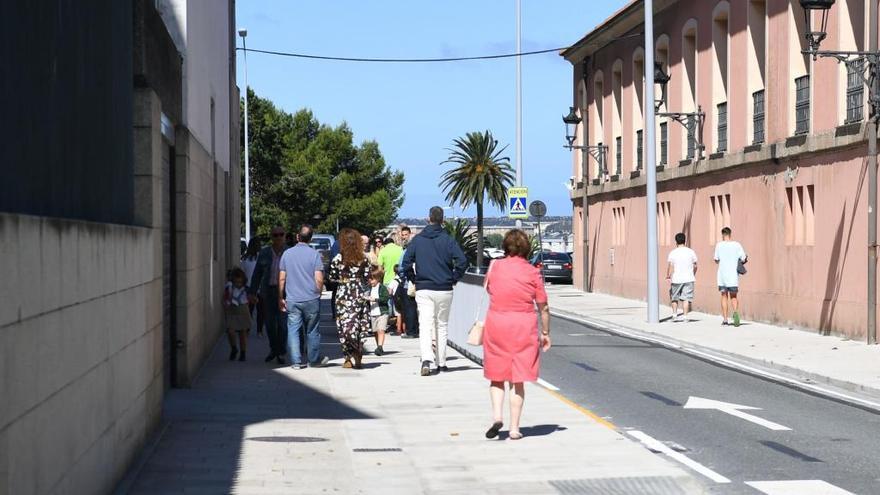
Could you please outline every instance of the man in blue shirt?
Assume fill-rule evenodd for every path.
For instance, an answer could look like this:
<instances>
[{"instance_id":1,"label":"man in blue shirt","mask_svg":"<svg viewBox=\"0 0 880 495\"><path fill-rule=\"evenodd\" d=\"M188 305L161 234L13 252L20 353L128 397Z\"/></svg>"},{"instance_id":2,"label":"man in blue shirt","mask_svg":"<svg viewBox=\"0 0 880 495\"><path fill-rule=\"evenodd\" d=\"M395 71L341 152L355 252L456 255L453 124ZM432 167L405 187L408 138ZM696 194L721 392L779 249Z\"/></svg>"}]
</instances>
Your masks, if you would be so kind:
<instances>
[{"instance_id":1,"label":"man in blue shirt","mask_svg":"<svg viewBox=\"0 0 880 495\"><path fill-rule=\"evenodd\" d=\"M431 376L431 365L436 364L438 371L448 371L446 364L447 326L452 299L453 287L462 277L467 269L468 261L457 242L446 233L442 226L444 219L442 207L435 206L430 209L428 226L410 242L403 257L401 269L407 279L415 283L419 323L421 356L422 362L420 372L421 376ZM432 346L432 340L436 337L436 361Z\"/></svg>"},{"instance_id":2,"label":"man in blue shirt","mask_svg":"<svg viewBox=\"0 0 880 495\"><path fill-rule=\"evenodd\" d=\"M304 329L306 336L306 344L309 364L313 366L325 366L330 359L326 356L320 356L320 343L321 337L319 328L320 314L320 299L324 283L323 264L320 254L309 245L314 231L310 225L303 225L297 235L298 243L284 252L279 265L279 286L282 290L278 303L281 310L288 312L288 333L287 346L292 368L297 369L304 368L300 346L300 335Z\"/></svg>"}]
</instances>

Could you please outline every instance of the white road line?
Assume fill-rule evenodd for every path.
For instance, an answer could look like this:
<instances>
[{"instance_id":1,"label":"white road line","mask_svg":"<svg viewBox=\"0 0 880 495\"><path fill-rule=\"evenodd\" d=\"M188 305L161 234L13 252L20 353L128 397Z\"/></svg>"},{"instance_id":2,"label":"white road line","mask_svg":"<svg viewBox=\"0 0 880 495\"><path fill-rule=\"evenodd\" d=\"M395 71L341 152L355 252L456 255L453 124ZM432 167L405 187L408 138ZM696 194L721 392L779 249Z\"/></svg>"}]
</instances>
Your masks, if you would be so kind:
<instances>
[{"instance_id":1,"label":"white road line","mask_svg":"<svg viewBox=\"0 0 880 495\"><path fill-rule=\"evenodd\" d=\"M572 334L567 334L572 337L577 337L584 336L587 334L581 333L576 333Z\"/></svg>"},{"instance_id":2,"label":"white road line","mask_svg":"<svg viewBox=\"0 0 880 495\"><path fill-rule=\"evenodd\" d=\"M540 378L538 378L537 383L547 389L553 391L557 391L561 390L559 388Z\"/></svg>"},{"instance_id":3,"label":"white road line","mask_svg":"<svg viewBox=\"0 0 880 495\"><path fill-rule=\"evenodd\" d=\"M552 315L562 318L579 322L598 329L604 330L616 335L627 337L640 341L654 343L667 348L676 349L690 355L699 356L711 362L722 364L736 370L740 370L747 373L804 390L814 391L820 394L863 406L880 412L880 402L873 401L850 395L808 383L744 364L738 361L728 359L680 344L670 342L660 338L654 338L646 335L641 332L630 332L617 327L613 329L587 318L551 311Z\"/></svg>"},{"instance_id":4,"label":"white road line","mask_svg":"<svg viewBox=\"0 0 880 495\"><path fill-rule=\"evenodd\" d=\"M723 476L682 454L673 450L666 445L641 431L635 430L625 431L629 435L638 440L651 450L657 452L662 453L674 460L688 467L717 483L730 483L731 480Z\"/></svg>"},{"instance_id":5,"label":"white road line","mask_svg":"<svg viewBox=\"0 0 880 495\"><path fill-rule=\"evenodd\" d=\"M768 495L856 495L852 493L821 480L790 480L788 481L758 481L746 482L746 484Z\"/></svg>"},{"instance_id":6,"label":"white road line","mask_svg":"<svg viewBox=\"0 0 880 495\"><path fill-rule=\"evenodd\" d=\"M764 427L776 431L789 431L792 429L785 426L742 411L743 410L760 410L760 408L748 406L691 396L683 407L685 409L704 409L717 410Z\"/></svg>"}]
</instances>

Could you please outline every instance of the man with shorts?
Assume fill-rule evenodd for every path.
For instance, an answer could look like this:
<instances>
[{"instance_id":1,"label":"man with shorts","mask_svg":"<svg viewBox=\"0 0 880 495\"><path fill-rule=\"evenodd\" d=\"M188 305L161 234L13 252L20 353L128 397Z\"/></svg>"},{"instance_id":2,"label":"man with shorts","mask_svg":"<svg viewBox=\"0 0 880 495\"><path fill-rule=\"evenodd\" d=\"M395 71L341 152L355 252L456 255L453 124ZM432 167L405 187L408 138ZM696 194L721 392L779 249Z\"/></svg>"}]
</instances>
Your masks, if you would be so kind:
<instances>
[{"instance_id":1,"label":"man with shorts","mask_svg":"<svg viewBox=\"0 0 880 495\"><path fill-rule=\"evenodd\" d=\"M694 296L695 273L697 268L697 257L695 252L685 245L687 236L683 233L678 233L675 237L677 247L669 252L666 279L671 281L670 296L674 322L682 321L682 316L685 322L689 321L688 315L690 308L690 304ZM680 301L683 313L679 314L678 308Z\"/></svg>"},{"instance_id":2,"label":"man with shorts","mask_svg":"<svg viewBox=\"0 0 880 495\"><path fill-rule=\"evenodd\" d=\"M729 326L728 319L729 312L732 308L734 326L740 326L740 316L738 310L738 264L747 262L747 256L741 244L731 239L732 230L728 227L724 227L721 231L723 240L715 246L714 259L718 266L717 283L721 296L722 326Z\"/></svg>"}]
</instances>

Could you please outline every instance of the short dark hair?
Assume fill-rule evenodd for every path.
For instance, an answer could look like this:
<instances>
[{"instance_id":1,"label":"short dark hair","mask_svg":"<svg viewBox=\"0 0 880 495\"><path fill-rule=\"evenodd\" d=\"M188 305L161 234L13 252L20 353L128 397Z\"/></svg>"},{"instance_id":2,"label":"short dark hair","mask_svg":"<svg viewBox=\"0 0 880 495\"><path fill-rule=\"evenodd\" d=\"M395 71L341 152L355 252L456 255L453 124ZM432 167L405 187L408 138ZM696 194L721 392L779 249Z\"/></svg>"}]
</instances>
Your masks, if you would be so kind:
<instances>
[{"instance_id":1,"label":"short dark hair","mask_svg":"<svg viewBox=\"0 0 880 495\"><path fill-rule=\"evenodd\" d=\"M312 239L314 231L313 227L309 224L304 224L299 228L298 238L299 242L305 243L309 243Z\"/></svg>"},{"instance_id":2,"label":"short dark hair","mask_svg":"<svg viewBox=\"0 0 880 495\"><path fill-rule=\"evenodd\" d=\"M436 224L438 225L443 223L444 219L444 212L442 208L438 206L432 206L429 211L429 222L432 224Z\"/></svg>"},{"instance_id":3,"label":"short dark hair","mask_svg":"<svg viewBox=\"0 0 880 495\"><path fill-rule=\"evenodd\" d=\"M502 248L506 256L518 256L523 258L527 258L531 251L531 243L525 232L519 229L512 229L505 234L502 244Z\"/></svg>"},{"instance_id":4,"label":"short dark hair","mask_svg":"<svg viewBox=\"0 0 880 495\"><path fill-rule=\"evenodd\" d=\"M722 235L727 236L731 235L732 230L728 227L724 227L721 231Z\"/></svg>"},{"instance_id":5,"label":"short dark hair","mask_svg":"<svg viewBox=\"0 0 880 495\"><path fill-rule=\"evenodd\" d=\"M403 232L411 232L411 231L410 227L406 225L402 225L400 228L400 231Z\"/></svg>"},{"instance_id":6,"label":"short dark hair","mask_svg":"<svg viewBox=\"0 0 880 495\"><path fill-rule=\"evenodd\" d=\"M675 235L675 240L678 245L684 245L686 242L686 235L683 233L679 233Z\"/></svg>"}]
</instances>

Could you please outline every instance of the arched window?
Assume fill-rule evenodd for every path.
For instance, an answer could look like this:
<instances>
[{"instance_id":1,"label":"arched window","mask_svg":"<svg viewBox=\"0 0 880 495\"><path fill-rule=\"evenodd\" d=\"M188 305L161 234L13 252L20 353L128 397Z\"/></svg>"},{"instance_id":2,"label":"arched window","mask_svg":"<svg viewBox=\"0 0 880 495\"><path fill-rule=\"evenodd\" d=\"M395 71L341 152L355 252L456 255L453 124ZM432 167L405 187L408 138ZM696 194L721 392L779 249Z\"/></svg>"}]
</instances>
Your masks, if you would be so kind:
<instances>
[{"instance_id":1,"label":"arched window","mask_svg":"<svg viewBox=\"0 0 880 495\"><path fill-rule=\"evenodd\" d=\"M681 112L695 112L697 99L697 23L695 19L690 19L685 25L682 31L682 69L679 77L682 99ZM690 132L682 132L682 142L686 151L685 159L694 159L696 146L695 140L696 122L692 118L687 122Z\"/></svg>"},{"instance_id":2,"label":"arched window","mask_svg":"<svg viewBox=\"0 0 880 495\"><path fill-rule=\"evenodd\" d=\"M863 58L844 63L838 64L838 87L842 89L838 93L838 123L851 123L863 121L864 116L865 92L864 83L859 74L867 75L865 71L867 65ZM838 29L839 51L865 51L866 29L865 24L867 19L865 5L865 0L843 0L838 3Z\"/></svg>"},{"instance_id":3,"label":"arched window","mask_svg":"<svg viewBox=\"0 0 880 495\"><path fill-rule=\"evenodd\" d=\"M810 74L811 64L809 56L801 52L808 49L805 34L806 30L804 12L798 0L790 0L788 10L789 17L788 22L793 29L789 29L789 69L790 73L789 94L789 117L789 134L794 135L808 134L810 130L811 116L811 87Z\"/></svg>"},{"instance_id":4,"label":"arched window","mask_svg":"<svg viewBox=\"0 0 880 495\"><path fill-rule=\"evenodd\" d=\"M715 111L715 123L713 137L713 148L718 152L727 151L728 133L728 73L729 5L725 0L717 4L713 12L712 35L713 62L712 79L712 100Z\"/></svg>"},{"instance_id":5,"label":"arched window","mask_svg":"<svg viewBox=\"0 0 880 495\"><path fill-rule=\"evenodd\" d=\"M612 175L621 175L622 171L622 149L623 145L622 134L622 83L623 63L621 59L617 59L612 66L612 96L613 102L612 125L612 137L614 140L614 146L612 151L614 158Z\"/></svg>"},{"instance_id":6,"label":"arched window","mask_svg":"<svg viewBox=\"0 0 880 495\"><path fill-rule=\"evenodd\" d=\"M668 144L668 131L669 127L668 118L658 118L655 131L655 148L657 151L657 164L665 166L668 162L669 149ZM670 74L669 59L669 37L665 34L658 37L655 43L655 63L659 64L665 73ZM660 110L664 112L669 111L668 92L668 87L666 95L661 90L660 85L655 83L655 98L664 102Z\"/></svg>"},{"instance_id":7,"label":"arched window","mask_svg":"<svg viewBox=\"0 0 880 495\"><path fill-rule=\"evenodd\" d=\"M594 73L593 79L592 112L591 110L590 133L592 136L591 142L598 146L602 145L605 140L604 133L604 76L603 71L599 70ZM601 177L604 170L604 164L597 162L594 168L595 172L594 177Z\"/></svg>"},{"instance_id":8,"label":"arched window","mask_svg":"<svg viewBox=\"0 0 880 495\"><path fill-rule=\"evenodd\" d=\"M766 43L767 9L765 0L749 0L747 13L748 19L747 70L747 79L749 103L746 107L746 143L759 144L765 142L765 121L766 103L765 99L766 75Z\"/></svg>"},{"instance_id":9,"label":"arched window","mask_svg":"<svg viewBox=\"0 0 880 495\"><path fill-rule=\"evenodd\" d=\"M631 120L633 130L633 143L630 148L633 150L634 162L633 170L641 170L643 167L643 144L644 134L643 130L644 118L643 119L644 89L645 63L644 49L640 47L634 51L632 58L632 85Z\"/></svg>"}]
</instances>

